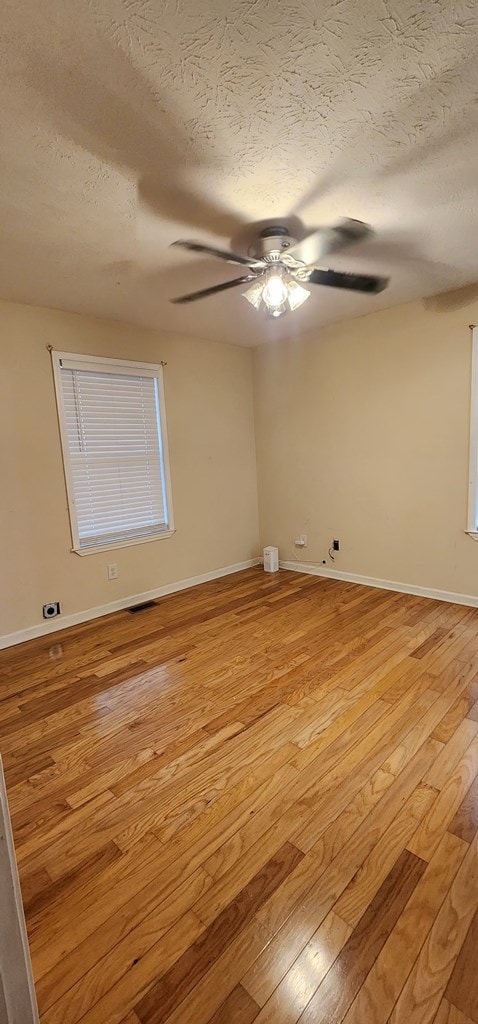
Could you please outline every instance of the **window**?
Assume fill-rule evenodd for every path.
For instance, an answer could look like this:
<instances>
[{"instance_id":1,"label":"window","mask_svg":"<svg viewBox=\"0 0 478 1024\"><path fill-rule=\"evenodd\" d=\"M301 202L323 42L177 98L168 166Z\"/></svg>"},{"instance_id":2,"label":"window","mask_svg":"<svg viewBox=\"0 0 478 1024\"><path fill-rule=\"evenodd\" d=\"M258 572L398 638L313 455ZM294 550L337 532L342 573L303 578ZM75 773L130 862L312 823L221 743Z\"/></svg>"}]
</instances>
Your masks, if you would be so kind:
<instances>
[{"instance_id":1,"label":"window","mask_svg":"<svg viewBox=\"0 0 478 1024\"><path fill-rule=\"evenodd\" d=\"M472 333L472 358L471 393L470 440L469 492L467 532L474 534L478 533L478 328L474 327Z\"/></svg>"},{"instance_id":2,"label":"window","mask_svg":"<svg viewBox=\"0 0 478 1024\"><path fill-rule=\"evenodd\" d=\"M53 352L53 361L73 545L73 549L81 554L172 535L173 528L162 373L162 366Z\"/></svg>"}]
</instances>

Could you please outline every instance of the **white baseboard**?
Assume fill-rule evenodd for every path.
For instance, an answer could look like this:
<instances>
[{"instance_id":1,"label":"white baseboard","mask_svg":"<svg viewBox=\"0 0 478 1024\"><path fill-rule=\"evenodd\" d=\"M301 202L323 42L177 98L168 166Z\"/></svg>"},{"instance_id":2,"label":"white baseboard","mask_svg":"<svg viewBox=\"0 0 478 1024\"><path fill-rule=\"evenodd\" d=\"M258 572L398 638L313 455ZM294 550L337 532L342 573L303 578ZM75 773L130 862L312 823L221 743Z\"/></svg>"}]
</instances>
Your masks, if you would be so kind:
<instances>
[{"instance_id":1,"label":"white baseboard","mask_svg":"<svg viewBox=\"0 0 478 1024\"><path fill-rule=\"evenodd\" d=\"M80 624L128 607L187 589L212 580L232 574L259 564L259 559L255 558L224 567L193 577L185 579L139 594L130 595L104 605L91 608L52 620L47 620L43 623L14 632L0 637L0 650L12 646Z\"/></svg>"},{"instance_id":2,"label":"white baseboard","mask_svg":"<svg viewBox=\"0 0 478 1024\"><path fill-rule=\"evenodd\" d=\"M326 567L292 561L281 561L279 566L284 569L350 582L365 586L394 591L456 604L478 607L478 596L438 590L406 583L363 576Z\"/></svg>"},{"instance_id":3,"label":"white baseboard","mask_svg":"<svg viewBox=\"0 0 478 1024\"><path fill-rule=\"evenodd\" d=\"M193 577L182 580L142 593L128 596L101 606L94 607L33 626L0 637L0 650L12 646L77 625L148 600L153 600L216 579L235 573L260 564L263 559L255 558L221 568ZM291 561L280 560L280 568L358 584L473 607L478 607L478 596L442 591L396 581L392 581L345 572L336 569Z\"/></svg>"}]
</instances>

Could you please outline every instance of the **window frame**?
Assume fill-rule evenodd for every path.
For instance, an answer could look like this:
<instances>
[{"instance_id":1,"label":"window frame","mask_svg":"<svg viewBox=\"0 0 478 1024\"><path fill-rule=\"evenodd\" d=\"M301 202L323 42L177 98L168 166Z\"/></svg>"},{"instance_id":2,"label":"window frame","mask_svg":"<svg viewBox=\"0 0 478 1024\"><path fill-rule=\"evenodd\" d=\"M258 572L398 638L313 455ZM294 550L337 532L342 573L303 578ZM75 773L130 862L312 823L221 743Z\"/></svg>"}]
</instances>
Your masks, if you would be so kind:
<instances>
[{"instance_id":1,"label":"window frame","mask_svg":"<svg viewBox=\"0 0 478 1024\"><path fill-rule=\"evenodd\" d=\"M470 422L469 469L468 506L466 531L477 539L478 535L478 327L473 326L472 331L471 385Z\"/></svg>"},{"instance_id":2,"label":"window frame","mask_svg":"<svg viewBox=\"0 0 478 1024\"><path fill-rule=\"evenodd\" d=\"M149 543L173 536L175 532L172 495L168 438L163 377L163 363L155 364L137 361L51 350L61 450L72 545L71 551L81 556L89 555L145 543ZM139 376L149 376L156 379L159 411L160 439L162 455L165 495L168 514L168 528L147 536L108 542L89 547L81 546L75 509L75 498L69 446L61 376L62 361L76 363L84 368L89 363L97 370L103 365L106 372L128 373Z\"/></svg>"}]
</instances>

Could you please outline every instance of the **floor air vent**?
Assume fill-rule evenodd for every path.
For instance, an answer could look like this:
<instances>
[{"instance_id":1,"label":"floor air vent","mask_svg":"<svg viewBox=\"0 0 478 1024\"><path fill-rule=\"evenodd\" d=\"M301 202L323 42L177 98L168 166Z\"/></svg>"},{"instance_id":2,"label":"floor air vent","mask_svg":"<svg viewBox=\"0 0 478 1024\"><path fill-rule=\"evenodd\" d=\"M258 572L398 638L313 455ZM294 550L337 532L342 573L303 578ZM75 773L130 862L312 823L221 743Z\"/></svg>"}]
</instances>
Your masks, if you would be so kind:
<instances>
[{"instance_id":1,"label":"floor air vent","mask_svg":"<svg viewBox=\"0 0 478 1024\"><path fill-rule=\"evenodd\" d=\"M126 609L129 613L134 614L145 611L152 608L156 607L157 601L151 600L130 607Z\"/></svg>"}]
</instances>

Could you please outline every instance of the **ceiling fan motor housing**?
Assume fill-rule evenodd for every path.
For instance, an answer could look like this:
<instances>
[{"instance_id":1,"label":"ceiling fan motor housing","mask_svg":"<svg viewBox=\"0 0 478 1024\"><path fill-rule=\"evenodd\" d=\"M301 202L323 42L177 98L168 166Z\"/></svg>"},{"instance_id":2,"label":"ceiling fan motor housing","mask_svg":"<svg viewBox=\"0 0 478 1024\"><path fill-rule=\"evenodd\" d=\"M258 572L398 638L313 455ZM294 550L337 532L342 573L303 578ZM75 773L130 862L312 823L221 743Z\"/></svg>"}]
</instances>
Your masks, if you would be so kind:
<instances>
[{"instance_id":1,"label":"ceiling fan motor housing","mask_svg":"<svg viewBox=\"0 0 478 1024\"><path fill-rule=\"evenodd\" d=\"M287 228L279 225L264 228L260 233L258 241L249 249L249 254L256 258L265 260L268 263L275 263L280 261L282 256L286 250L295 243L297 240L290 236Z\"/></svg>"}]
</instances>

